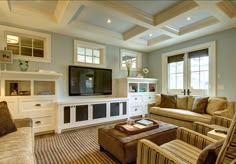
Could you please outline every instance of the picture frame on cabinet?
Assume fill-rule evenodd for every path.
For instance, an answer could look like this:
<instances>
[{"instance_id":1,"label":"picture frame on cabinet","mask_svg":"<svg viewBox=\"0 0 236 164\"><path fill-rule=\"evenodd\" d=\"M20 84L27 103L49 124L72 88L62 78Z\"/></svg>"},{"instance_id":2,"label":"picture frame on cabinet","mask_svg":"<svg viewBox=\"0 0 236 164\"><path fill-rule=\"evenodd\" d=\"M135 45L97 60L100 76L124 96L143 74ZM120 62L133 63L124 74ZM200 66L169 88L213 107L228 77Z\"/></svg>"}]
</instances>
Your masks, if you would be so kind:
<instances>
[{"instance_id":1,"label":"picture frame on cabinet","mask_svg":"<svg viewBox=\"0 0 236 164\"><path fill-rule=\"evenodd\" d=\"M7 64L12 64L13 62L13 60L12 51L6 50L0 50L0 63Z\"/></svg>"}]
</instances>

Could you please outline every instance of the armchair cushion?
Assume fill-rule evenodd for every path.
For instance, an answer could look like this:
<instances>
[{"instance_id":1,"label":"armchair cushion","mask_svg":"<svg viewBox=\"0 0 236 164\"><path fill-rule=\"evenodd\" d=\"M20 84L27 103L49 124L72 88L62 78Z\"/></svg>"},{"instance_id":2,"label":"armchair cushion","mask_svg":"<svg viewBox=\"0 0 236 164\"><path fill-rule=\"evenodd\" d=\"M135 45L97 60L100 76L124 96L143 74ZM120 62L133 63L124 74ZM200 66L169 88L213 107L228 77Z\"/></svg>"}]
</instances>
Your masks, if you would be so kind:
<instances>
[{"instance_id":1,"label":"armchair cushion","mask_svg":"<svg viewBox=\"0 0 236 164\"><path fill-rule=\"evenodd\" d=\"M224 139L223 139L221 140L220 140L216 142L209 145L202 150L200 154L197 161L197 164L204 164L215 163L220 150L224 142Z\"/></svg>"},{"instance_id":2,"label":"armchair cushion","mask_svg":"<svg viewBox=\"0 0 236 164\"><path fill-rule=\"evenodd\" d=\"M169 95L161 94L161 102L160 107L169 108L176 108L177 100L177 95Z\"/></svg>"},{"instance_id":3,"label":"armchair cushion","mask_svg":"<svg viewBox=\"0 0 236 164\"><path fill-rule=\"evenodd\" d=\"M206 110L207 113L213 115L214 113L214 112L225 109L226 108L227 100L222 99L218 98L211 98L208 103Z\"/></svg>"},{"instance_id":4,"label":"armchair cushion","mask_svg":"<svg viewBox=\"0 0 236 164\"><path fill-rule=\"evenodd\" d=\"M15 131L17 130L15 125L11 117L11 115L8 108L7 103L6 101L2 101L1 103L0 101L0 136L2 136Z\"/></svg>"}]
</instances>

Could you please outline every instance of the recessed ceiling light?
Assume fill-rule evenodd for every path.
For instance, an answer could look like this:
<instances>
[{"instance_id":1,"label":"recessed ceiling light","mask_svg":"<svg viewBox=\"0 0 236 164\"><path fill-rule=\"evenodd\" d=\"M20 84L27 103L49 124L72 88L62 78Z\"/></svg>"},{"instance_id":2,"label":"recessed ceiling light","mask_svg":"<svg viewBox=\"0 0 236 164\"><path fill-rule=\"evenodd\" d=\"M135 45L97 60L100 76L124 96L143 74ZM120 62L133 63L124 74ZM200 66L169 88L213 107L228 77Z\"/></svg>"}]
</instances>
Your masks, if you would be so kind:
<instances>
[{"instance_id":1,"label":"recessed ceiling light","mask_svg":"<svg viewBox=\"0 0 236 164\"><path fill-rule=\"evenodd\" d=\"M150 32L149 37L152 37L154 35L152 34Z\"/></svg>"},{"instance_id":2,"label":"recessed ceiling light","mask_svg":"<svg viewBox=\"0 0 236 164\"><path fill-rule=\"evenodd\" d=\"M187 17L187 20L190 21L191 19L191 17Z\"/></svg>"},{"instance_id":3,"label":"recessed ceiling light","mask_svg":"<svg viewBox=\"0 0 236 164\"><path fill-rule=\"evenodd\" d=\"M110 24L111 23L111 19L107 19L107 23Z\"/></svg>"}]
</instances>

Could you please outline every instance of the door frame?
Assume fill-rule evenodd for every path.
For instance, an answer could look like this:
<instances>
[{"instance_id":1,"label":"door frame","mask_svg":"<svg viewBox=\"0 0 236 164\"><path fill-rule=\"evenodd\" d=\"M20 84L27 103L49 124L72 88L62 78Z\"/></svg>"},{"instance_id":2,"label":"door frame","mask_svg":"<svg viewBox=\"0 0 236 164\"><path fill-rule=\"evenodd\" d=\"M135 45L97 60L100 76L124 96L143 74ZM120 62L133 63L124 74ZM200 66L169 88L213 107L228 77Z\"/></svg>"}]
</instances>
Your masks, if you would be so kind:
<instances>
[{"instance_id":1,"label":"door frame","mask_svg":"<svg viewBox=\"0 0 236 164\"><path fill-rule=\"evenodd\" d=\"M209 92L209 96L216 96L216 41L212 41L210 42L209 42L181 49L172 51L165 53L162 54L162 93L167 94L168 82L168 65L167 60L168 56L171 56L179 54L184 54L188 53L192 51L195 51L203 49L208 49L209 55ZM186 76L184 73L184 77L186 77Z\"/></svg>"}]
</instances>

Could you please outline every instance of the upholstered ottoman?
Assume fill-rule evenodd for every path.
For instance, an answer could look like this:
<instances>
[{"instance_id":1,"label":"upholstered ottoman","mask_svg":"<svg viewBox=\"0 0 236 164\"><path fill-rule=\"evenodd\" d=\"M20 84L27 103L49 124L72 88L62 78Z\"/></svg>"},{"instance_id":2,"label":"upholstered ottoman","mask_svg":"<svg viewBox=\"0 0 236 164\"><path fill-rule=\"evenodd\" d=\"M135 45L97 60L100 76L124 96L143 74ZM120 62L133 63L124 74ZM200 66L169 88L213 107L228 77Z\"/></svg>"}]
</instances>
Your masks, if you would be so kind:
<instances>
[{"instance_id":1,"label":"upholstered ottoman","mask_svg":"<svg viewBox=\"0 0 236 164\"><path fill-rule=\"evenodd\" d=\"M129 135L118 130L113 127L115 126L109 126L98 129L98 142L100 146L100 150L102 151L104 150L108 152L112 155L123 164L130 163L136 161L137 153L137 146L138 140L143 139L147 139L159 145L170 141L176 139L176 132L177 126L157 121L159 124L159 128L140 133L139 134Z\"/></svg>"}]
</instances>

